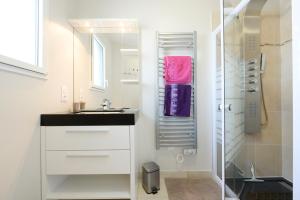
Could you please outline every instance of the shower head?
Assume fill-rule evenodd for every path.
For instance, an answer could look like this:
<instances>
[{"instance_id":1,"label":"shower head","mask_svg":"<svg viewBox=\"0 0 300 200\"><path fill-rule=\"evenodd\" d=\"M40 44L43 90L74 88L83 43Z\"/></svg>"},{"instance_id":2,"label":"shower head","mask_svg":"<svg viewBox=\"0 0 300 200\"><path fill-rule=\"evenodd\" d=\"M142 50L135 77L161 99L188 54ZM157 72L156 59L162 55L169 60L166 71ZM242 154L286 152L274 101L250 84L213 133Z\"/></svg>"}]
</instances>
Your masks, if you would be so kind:
<instances>
[{"instance_id":1,"label":"shower head","mask_svg":"<svg viewBox=\"0 0 300 200\"><path fill-rule=\"evenodd\" d=\"M260 69L260 73L263 74L265 73L266 67L266 55L262 53L261 54Z\"/></svg>"}]
</instances>

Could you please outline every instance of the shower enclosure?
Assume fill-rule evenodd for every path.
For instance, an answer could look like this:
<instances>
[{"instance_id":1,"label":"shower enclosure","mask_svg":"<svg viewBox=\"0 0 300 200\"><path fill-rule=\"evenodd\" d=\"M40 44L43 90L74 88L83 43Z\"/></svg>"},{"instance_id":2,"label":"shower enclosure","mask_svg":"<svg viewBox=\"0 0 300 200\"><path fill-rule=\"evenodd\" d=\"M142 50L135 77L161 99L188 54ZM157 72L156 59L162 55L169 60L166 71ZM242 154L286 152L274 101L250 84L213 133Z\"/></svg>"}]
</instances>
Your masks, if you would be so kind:
<instances>
[{"instance_id":1,"label":"shower enclosure","mask_svg":"<svg viewBox=\"0 0 300 200\"><path fill-rule=\"evenodd\" d=\"M292 183L293 179L292 168L292 132L292 53L291 4L290 0L224 0L223 21L222 31L215 35L216 68L215 117L214 149L215 155L214 170L217 178L222 181L224 192L224 197L245 200L252 200L276 199L281 200L292 199Z\"/></svg>"}]
</instances>

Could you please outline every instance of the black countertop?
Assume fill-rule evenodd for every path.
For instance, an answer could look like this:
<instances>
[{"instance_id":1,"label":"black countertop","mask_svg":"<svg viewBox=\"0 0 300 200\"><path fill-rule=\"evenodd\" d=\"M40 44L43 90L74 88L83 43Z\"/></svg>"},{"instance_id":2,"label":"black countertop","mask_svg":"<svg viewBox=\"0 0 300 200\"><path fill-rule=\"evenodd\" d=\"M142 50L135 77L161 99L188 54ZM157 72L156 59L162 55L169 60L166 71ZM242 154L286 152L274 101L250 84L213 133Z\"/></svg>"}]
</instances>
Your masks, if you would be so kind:
<instances>
[{"instance_id":1,"label":"black countertop","mask_svg":"<svg viewBox=\"0 0 300 200\"><path fill-rule=\"evenodd\" d=\"M138 110L132 109L127 109L123 112L119 113L63 113L45 114L41 114L41 118L40 123L41 126L97 126L120 125L135 125L137 120L138 120Z\"/></svg>"}]
</instances>

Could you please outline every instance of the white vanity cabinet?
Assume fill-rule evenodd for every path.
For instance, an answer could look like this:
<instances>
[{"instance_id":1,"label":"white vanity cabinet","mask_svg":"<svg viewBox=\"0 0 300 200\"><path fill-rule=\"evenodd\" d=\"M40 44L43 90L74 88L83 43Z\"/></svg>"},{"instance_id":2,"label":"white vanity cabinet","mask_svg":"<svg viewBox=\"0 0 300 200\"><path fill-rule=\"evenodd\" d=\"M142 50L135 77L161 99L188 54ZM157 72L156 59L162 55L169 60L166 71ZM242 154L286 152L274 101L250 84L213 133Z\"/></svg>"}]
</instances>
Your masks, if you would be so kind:
<instances>
[{"instance_id":1,"label":"white vanity cabinet","mask_svg":"<svg viewBox=\"0 0 300 200\"><path fill-rule=\"evenodd\" d=\"M135 149L135 126L125 126L41 126L41 133L42 193L42 200L53 199L127 199L136 200L137 182L137 177Z\"/></svg>"}]
</instances>

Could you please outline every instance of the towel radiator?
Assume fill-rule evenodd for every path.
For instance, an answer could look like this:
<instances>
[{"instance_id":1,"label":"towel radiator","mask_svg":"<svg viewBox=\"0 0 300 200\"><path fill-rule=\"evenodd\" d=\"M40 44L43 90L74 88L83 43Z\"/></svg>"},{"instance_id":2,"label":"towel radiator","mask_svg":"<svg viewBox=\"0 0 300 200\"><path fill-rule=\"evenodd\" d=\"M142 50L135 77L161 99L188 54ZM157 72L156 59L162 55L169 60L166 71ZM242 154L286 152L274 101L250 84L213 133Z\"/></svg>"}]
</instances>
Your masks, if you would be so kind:
<instances>
[{"instance_id":1,"label":"towel radiator","mask_svg":"<svg viewBox=\"0 0 300 200\"><path fill-rule=\"evenodd\" d=\"M180 147L186 149L197 149L197 110L196 79L197 43L197 32L196 31L192 32L177 32L167 33L157 32L157 62L158 68L157 95L156 106L157 104L156 119L156 148L159 149L165 147ZM192 64L192 82L191 113L190 117L184 117L164 116L164 105L165 85L163 75L164 77L164 56L173 56L191 56L193 61Z\"/></svg>"}]
</instances>

